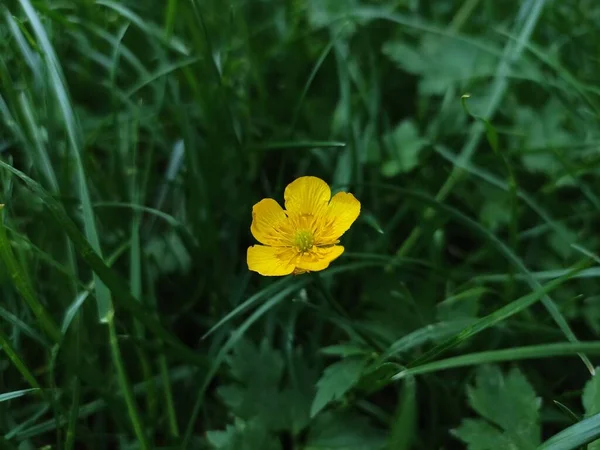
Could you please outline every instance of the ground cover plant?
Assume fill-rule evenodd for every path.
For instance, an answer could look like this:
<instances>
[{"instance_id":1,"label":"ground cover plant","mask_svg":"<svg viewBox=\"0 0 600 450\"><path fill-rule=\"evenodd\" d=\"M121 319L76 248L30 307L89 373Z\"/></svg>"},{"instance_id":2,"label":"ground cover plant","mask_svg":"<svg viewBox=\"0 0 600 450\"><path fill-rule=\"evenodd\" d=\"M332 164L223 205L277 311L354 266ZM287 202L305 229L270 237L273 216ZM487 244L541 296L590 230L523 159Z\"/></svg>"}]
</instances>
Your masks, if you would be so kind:
<instances>
[{"instance_id":1,"label":"ground cover plant","mask_svg":"<svg viewBox=\"0 0 600 450\"><path fill-rule=\"evenodd\" d=\"M0 449L401 450L600 449L600 366L599 147L600 3L590 0L388 0L180 0L152 1L74 0L5 0L0 7L0 347ZM299 252L330 252L328 258L265 267L263 259L247 260L249 247L274 244L252 226L258 202L269 197L288 209L286 187L304 177L318 177L342 203L333 215L320 217L318 237L295 225L287 242ZM326 236L334 218L347 221ZM312 204L303 214L325 210Z\"/></svg>"}]
</instances>

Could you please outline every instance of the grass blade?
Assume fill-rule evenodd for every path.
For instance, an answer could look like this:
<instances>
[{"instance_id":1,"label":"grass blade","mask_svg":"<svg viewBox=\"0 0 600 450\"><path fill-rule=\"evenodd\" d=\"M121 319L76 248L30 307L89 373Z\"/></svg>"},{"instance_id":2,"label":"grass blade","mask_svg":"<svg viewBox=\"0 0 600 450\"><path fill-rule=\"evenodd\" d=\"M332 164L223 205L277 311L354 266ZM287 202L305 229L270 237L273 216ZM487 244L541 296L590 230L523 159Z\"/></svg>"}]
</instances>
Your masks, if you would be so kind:
<instances>
[{"instance_id":1,"label":"grass blade","mask_svg":"<svg viewBox=\"0 0 600 450\"><path fill-rule=\"evenodd\" d=\"M600 437L600 414L596 414L569 427L552 437L539 446L537 450L574 450L588 443L592 442Z\"/></svg>"},{"instance_id":2,"label":"grass blade","mask_svg":"<svg viewBox=\"0 0 600 450\"><path fill-rule=\"evenodd\" d=\"M0 345L2 349L6 354L15 367L21 374L25 380L34 390L38 390L43 393L40 385L31 371L27 367L16 351L14 349L8 338L0 327Z\"/></svg>"},{"instance_id":3,"label":"grass blade","mask_svg":"<svg viewBox=\"0 0 600 450\"><path fill-rule=\"evenodd\" d=\"M72 152L74 157L78 182L78 193L82 206L86 235L93 249L102 257L92 204L90 199L86 176L82 160L82 150L80 132L77 126L77 121L70 102L65 80L59 61L46 32L34 8L29 0L19 0L22 7L30 22L45 57L47 67L52 82L52 86L62 114ZM114 314L110 297L110 292L101 280L97 278L95 283L96 297L99 317L101 322L105 322L110 315Z\"/></svg>"},{"instance_id":4,"label":"grass blade","mask_svg":"<svg viewBox=\"0 0 600 450\"><path fill-rule=\"evenodd\" d=\"M34 314L38 321L42 329L52 341L56 343L60 341L62 336L60 329L42 304L38 299L26 272L21 267L15 256L8 238L4 224L0 219L0 257L4 263L17 290ZM0 205L0 214L3 210L4 206Z\"/></svg>"},{"instance_id":5,"label":"grass blade","mask_svg":"<svg viewBox=\"0 0 600 450\"><path fill-rule=\"evenodd\" d=\"M430 360L465 341L473 336L522 311L541 299L546 294L572 278L572 275L585 268L590 262L585 260L561 277L548 283L542 288L516 300L488 315L480 319L471 326L464 329L454 337L433 348L420 357L410 363L408 367L413 367Z\"/></svg>"},{"instance_id":6,"label":"grass blade","mask_svg":"<svg viewBox=\"0 0 600 450\"><path fill-rule=\"evenodd\" d=\"M578 355L582 353L596 354L600 354L600 341L591 341L593 342L560 343L537 345L490 351L467 354L408 368L391 377L394 381L409 376L413 376L462 367L493 363L513 361L529 359L537 359L564 356Z\"/></svg>"},{"instance_id":7,"label":"grass blade","mask_svg":"<svg viewBox=\"0 0 600 450\"><path fill-rule=\"evenodd\" d=\"M129 291L126 284L102 259L95 251L78 229L74 222L69 218L61 204L50 195L43 187L23 173L0 160L0 167L7 170L17 176L31 190L41 199L59 225L71 239L77 251L82 258L108 287L119 300L120 305L132 312L136 319L143 323L146 327L175 349L179 355L194 365L204 366L206 362L204 358L187 347L165 329L156 318L142 307Z\"/></svg>"}]
</instances>

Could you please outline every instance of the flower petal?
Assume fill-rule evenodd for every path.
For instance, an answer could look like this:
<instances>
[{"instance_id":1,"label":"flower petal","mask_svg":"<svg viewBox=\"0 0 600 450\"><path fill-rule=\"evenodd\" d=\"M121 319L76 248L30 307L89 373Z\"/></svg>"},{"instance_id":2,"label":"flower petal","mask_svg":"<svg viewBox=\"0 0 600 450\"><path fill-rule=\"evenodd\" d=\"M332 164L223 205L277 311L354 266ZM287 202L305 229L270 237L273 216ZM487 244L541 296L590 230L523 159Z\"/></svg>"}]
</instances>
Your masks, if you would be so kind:
<instances>
[{"instance_id":1,"label":"flower petal","mask_svg":"<svg viewBox=\"0 0 600 450\"><path fill-rule=\"evenodd\" d=\"M323 248L315 247L309 252L307 252L299 256L295 263L297 272L304 271L320 271L326 269L332 261L341 255L344 251L344 246L332 246Z\"/></svg>"},{"instance_id":2,"label":"flower petal","mask_svg":"<svg viewBox=\"0 0 600 450\"><path fill-rule=\"evenodd\" d=\"M304 215L311 215L316 216L324 212L331 197L331 192L329 187L326 182L316 177L310 176L305 176L295 180L287 186L284 193L285 205L286 211L291 214L299 216Z\"/></svg>"},{"instance_id":3,"label":"flower petal","mask_svg":"<svg viewBox=\"0 0 600 450\"><path fill-rule=\"evenodd\" d=\"M351 226L360 214L361 204L351 193L340 192L333 196L324 216L319 225L318 231L315 237L315 244L322 245L335 244L338 240Z\"/></svg>"},{"instance_id":4,"label":"flower petal","mask_svg":"<svg viewBox=\"0 0 600 450\"><path fill-rule=\"evenodd\" d=\"M290 233L286 231L288 219L284 211L278 203L273 199L268 198L262 200L253 206L252 215L253 218L251 226L252 235L262 244L274 246L288 246L291 239Z\"/></svg>"},{"instance_id":5,"label":"flower petal","mask_svg":"<svg viewBox=\"0 0 600 450\"><path fill-rule=\"evenodd\" d=\"M295 268L293 261L297 253L293 249L277 247L269 247L260 245L256 245L248 248L247 255L247 263L250 270L257 272L264 276L281 276L291 274Z\"/></svg>"}]
</instances>

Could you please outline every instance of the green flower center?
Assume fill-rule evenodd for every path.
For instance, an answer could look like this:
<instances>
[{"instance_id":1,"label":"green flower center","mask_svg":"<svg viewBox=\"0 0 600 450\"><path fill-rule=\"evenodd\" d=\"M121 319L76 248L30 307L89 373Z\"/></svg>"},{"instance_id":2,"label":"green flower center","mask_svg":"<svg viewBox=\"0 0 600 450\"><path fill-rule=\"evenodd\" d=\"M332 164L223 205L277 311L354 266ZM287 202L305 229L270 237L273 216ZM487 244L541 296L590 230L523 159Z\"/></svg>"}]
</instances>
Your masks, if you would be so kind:
<instances>
[{"instance_id":1,"label":"green flower center","mask_svg":"<svg viewBox=\"0 0 600 450\"><path fill-rule=\"evenodd\" d=\"M311 249L314 241L312 232L305 230L300 230L296 232L294 239L294 244L301 252L305 252Z\"/></svg>"}]
</instances>

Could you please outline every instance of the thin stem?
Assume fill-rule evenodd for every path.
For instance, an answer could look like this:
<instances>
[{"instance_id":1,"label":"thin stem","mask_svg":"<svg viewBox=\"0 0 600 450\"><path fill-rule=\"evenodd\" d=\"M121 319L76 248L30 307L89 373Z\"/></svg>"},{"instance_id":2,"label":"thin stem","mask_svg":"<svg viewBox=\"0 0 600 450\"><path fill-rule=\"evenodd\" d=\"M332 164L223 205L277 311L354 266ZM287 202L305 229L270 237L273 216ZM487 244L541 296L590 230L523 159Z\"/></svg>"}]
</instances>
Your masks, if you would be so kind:
<instances>
[{"instance_id":1,"label":"thin stem","mask_svg":"<svg viewBox=\"0 0 600 450\"><path fill-rule=\"evenodd\" d=\"M352 323L353 321L351 317L344 307L331 295L324 283L320 274L315 274L314 278L318 289L323 296L336 312L342 316L348 323ZM368 335L354 328L351 329L357 334L358 338L378 352L381 352L385 349Z\"/></svg>"},{"instance_id":2,"label":"thin stem","mask_svg":"<svg viewBox=\"0 0 600 450\"><path fill-rule=\"evenodd\" d=\"M176 413L172 394L171 383L168 372L166 357L164 352L162 352L159 358L160 375L162 379L162 385L164 389L165 400L167 409L167 414L170 434L176 438L180 435Z\"/></svg>"},{"instance_id":3,"label":"thin stem","mask_svg":"<svg viewBox=\"0 0 600 450\"><path fill-rule=\"evenodd\" d=\"M140 450L150 450L150 445L144 432L139 414L135 403L133 391L127 377L120 350L117 338L116 330L114 322L114 316L110 315L107 319L107 323L109 330L109 340L113 361L117 370L118 379L120 387L124 395L130 420L131 420L134 432L138 440Z\"/></svg>"}]
</instances>

